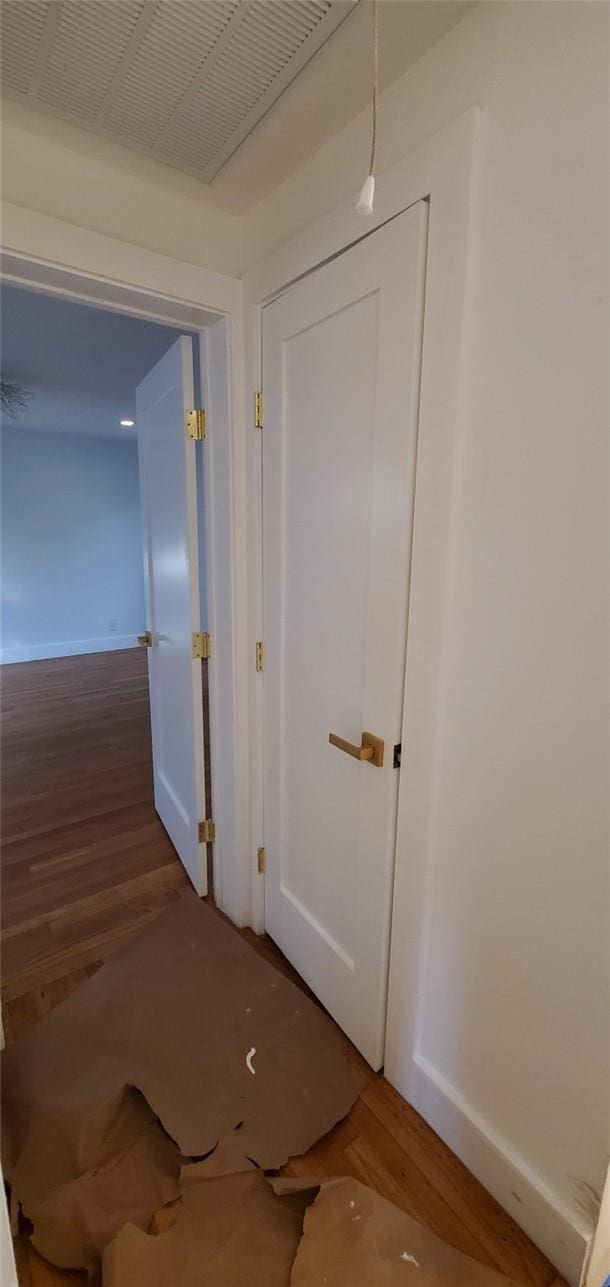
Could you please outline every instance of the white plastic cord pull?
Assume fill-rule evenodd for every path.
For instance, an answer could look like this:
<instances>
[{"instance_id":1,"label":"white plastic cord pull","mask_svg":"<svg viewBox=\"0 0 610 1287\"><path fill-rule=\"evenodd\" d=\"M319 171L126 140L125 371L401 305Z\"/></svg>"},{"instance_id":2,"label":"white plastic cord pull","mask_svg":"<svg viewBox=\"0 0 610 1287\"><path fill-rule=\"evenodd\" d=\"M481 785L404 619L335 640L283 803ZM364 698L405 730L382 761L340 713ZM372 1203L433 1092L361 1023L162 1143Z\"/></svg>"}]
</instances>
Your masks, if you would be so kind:
<instances>
[{"instance_id":1,"label":"white plastic cord pull","mask_svg":"<svg viewBox=\"0 0 610 1287\"><path fill-rule=\"evenodd\" d=\"M373 66L372 89L372 123L371 146L369 173L363 185L356 207L356 211L365 216L370 216L373 212L375 189L374 167L376 147L377 125L378 71L378 23L377 0L372 0L373 20Z\"/></svg>"},{"instance_id":2,"label":"white plastic cord pull","mask_svg":"<svg viewBox=\"0 0 610 1287\"><path fill-rule=\"evenodd\" d=\"M373 212L375 185L375 177L371 174L366 179L363 185L356 207L357 212L366 216L370 216Z\"/></svg>"}]
</instances>

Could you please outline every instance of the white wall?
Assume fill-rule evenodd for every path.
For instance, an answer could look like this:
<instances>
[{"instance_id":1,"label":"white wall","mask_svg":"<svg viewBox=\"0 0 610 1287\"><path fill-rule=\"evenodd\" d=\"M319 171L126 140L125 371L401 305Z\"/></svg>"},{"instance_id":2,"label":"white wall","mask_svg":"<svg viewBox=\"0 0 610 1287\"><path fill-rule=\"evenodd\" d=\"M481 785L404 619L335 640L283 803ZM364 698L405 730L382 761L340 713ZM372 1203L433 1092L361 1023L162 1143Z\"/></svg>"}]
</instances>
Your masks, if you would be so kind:
<instances>
[{"instance_id":1,"label":"white wall","mask_svg":"<svg viewBox=\"0 0 610 1287\"><path fill-rule=\"evenodd\" d=\"M383 183L383 170L473 105L487 106L488 114L511 131L515 124L513 165L521 140L532 160L539 164L539 179L561 172L576 144L579 155L571 189L575 191L586 167L595 178L595 195L602 198L606 175L598 169L605 159L605 146L600 138L606 118L602 79L607 72L608 5L584 0L513 0L484 0L383 94L380 101L377 140L378 185ZM370 148L370 112L369 108L338 133L307 162L251 210L245 222L244 266L248 269L351 195L356 201L368 163ZM536 151L536 138L544 139L545 150Z\"/></svg>"},{"instance_id":2,"label":"white wall","mask_svg":"<svg viewBox=\"0 0 610 1287\"><path fill-rule=\"evenodd\" d=\"M215 209L206 198L206 189L195 179L92 134L5 99L2 103L2 188L3 200L143 247L225 273L239 273L241 263L242 223L237 217Z\"/></svg>"},{"instance_id":3,"label":"white wall","mask_svg":"<svg viewBox=\"0 0 610 1287\"><path fill-rule=\"evenodd\" d=\"M145 628L142 540L140 522L137 450L135 442L48 432L27 431L3 426L1 448L2 484L2 663L135 646L137 634Z\"/></svg>"},{"instance_id":4,"label":"white wall","mask_svg":"<svg viewBox=\"0 0 610 1287\"><path fill-rule=\"evenodd\" d=\"M421 1099L436 1125L574 1280L580 1232L592 1226L594 1197L603 1182L608 1146L608 887L606 614L607 608L607 116L607 5L579 3L495 3L479 6L383 96L379 120L380 171L475 102L483 108L482 152L476 186L476 225L469 282L470 304L460 420L464 427L457 481L441 686L443 709L431 859L427 874L427 950L422 970L417 1050ZM366 161L367 118L359 118L254 210L248 225L248 260L257 262L360 187ZM410 895L407 854L394 936L401 941L400 909Z\"/></svg>"}]
</instances>

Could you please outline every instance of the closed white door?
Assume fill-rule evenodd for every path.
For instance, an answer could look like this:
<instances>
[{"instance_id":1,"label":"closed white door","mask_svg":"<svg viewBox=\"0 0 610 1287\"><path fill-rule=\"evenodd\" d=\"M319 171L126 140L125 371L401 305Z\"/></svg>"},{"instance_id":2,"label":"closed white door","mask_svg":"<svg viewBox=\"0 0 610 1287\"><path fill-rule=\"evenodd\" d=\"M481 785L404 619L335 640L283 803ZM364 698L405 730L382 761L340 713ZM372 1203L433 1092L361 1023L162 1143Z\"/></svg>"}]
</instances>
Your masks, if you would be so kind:
<instances>
[{"instance_id":1,"label":"closed white door","mask_svg":"<svg viewBox=\"0 0 610 1287\"><path fill-rule=\"evenodd\" d=\"M398 779L394 750L401 736L428 205L421 202L291 289L263 310L264 429L263 433L264 681L264 797L266 858L265 915L266 929L375 1069L383 1060ZM367 733L384 741L383 764L356 756L329 741L330 733L360 749Z\"/></svg>"},{"instance_id":2,"label":"closed white door","mask_svg":"<svg viewBox=\"0 0 610 1287\"><path fill-rule=\"evenodd\" d=\"M136 389L136 409L144 547L147 623L150 640L148 651L155 807L199 895L207 893L205 846L199 839L199 823L205 819L205 803L201 660L193 658L193 634L200 631L200 617L195 442L186 436L186 414L194 405L192 340L181 336Z\"/></svg>"}]
</instances>

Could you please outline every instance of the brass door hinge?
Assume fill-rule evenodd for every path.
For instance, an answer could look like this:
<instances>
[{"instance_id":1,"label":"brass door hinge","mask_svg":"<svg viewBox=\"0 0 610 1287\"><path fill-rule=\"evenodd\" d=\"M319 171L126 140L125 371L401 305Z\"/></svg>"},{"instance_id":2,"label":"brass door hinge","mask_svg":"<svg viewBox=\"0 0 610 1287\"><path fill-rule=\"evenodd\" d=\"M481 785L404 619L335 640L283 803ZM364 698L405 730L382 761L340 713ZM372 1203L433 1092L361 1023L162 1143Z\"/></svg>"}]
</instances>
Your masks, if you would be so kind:
<instances>
[{"instance_id":1,"label":"brass door hinge","mask_svg":"<svg viewBox=\"0 0 610 1287\"><path fill-rule=\"evenodd\" d=\"M206 422L205 411L202 409L193 409L187 411L186 420L186 430L188 438L194 440L204 440L206 437Z\"/></svg>"},{"instance_id":2,"label":"brass door hinge","mask_svg":"<svg viewBox=\"0 0 610 1287\"><path fill-rule=\"evenodd\" d=\"M263 847L259 847L258 850L257 860L258 874L266 874L266 849Z\"/></svg>"},{"instance_id":3,"label":"brass door hinge","mask_svg":"<svg viewBox=\"0 0 610 1287\"><path fill-rule=\"evenodd\" d=\"M260 641L256 643L256 668L257 672L263 672L265 667L265 647L264 642Z\"/></svg>"},{"instance_id":4,"label":"brass door hinge","mask_svg":"<svg viewBox=\"0 0 610 1287\"><path fill-rule=\"evenodd\" d=\"M210 819L200 823L199 822L198 834L200 843L214 843L216 836L216 830L214 822Z\"/></svg>"},{"instance_id":5,"label":"brass door hinge","mask_svg":"<svg viewBox=\"0 0 610 1287\"><path fill-rule=\"evenodd\" d=\"M193 659L197 659L208 660L211 656L211 637L209 633L205 632L195 632L192 637L192 651Z\"/></svg>"},{"instance_id":6,"label":"brass door hinge","mask_svg":"<svg viewBox=\"0 0 610 1287\"><path fill-rule=\"evenodd\" d=\"M256 391L254 397L254 402L255 406L254 415L254 426L258 429L262 429L264 420L264 412L263 393L260 391Z\"/></svg>"}]
</instances>

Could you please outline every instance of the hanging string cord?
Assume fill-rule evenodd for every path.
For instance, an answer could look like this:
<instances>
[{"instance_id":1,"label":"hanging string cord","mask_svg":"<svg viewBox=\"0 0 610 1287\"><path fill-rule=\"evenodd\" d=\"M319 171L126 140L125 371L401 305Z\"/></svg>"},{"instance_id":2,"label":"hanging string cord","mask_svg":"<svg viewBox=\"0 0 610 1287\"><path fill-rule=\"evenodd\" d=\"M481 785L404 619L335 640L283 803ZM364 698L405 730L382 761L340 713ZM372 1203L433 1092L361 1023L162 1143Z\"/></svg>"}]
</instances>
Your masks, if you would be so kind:
<instances>
[{"instance_id":1,"label":"hanging string cord","mask_svg":"<svg viewBox=\"0 0 610 1287\"><path fill-rule=\"evenodd\" d=\"M378 13L377 0L371 0L373 12L373 83L372 106L372 131L371 150L369 174L373 176L376 150L377 128L378 71Z\"/></svg>"}]
</instances>

